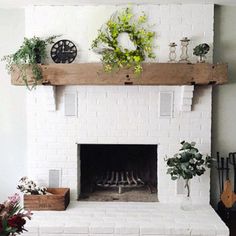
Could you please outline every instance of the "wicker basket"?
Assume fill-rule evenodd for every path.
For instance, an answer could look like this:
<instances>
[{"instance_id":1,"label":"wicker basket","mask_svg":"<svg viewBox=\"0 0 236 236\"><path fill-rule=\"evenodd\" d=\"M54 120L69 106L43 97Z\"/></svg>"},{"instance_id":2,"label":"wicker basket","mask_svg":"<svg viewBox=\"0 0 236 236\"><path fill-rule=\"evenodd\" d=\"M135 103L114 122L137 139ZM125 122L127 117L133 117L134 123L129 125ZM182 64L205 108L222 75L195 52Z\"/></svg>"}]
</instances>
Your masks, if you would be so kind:
<instances>
[{"instance_id":1,"label":"wicker basket","mask_svg":"<svg viewBox=\"0 0 236 236\"><path fill-rule=\"evenodd\" d=\"M36 210L52 210L61 211L66 209L69 204L70 200L70 189L68 188L48 188L47 191L53 195L24 195L24 207L25 209Z\"/></svg>"}]
</instances>

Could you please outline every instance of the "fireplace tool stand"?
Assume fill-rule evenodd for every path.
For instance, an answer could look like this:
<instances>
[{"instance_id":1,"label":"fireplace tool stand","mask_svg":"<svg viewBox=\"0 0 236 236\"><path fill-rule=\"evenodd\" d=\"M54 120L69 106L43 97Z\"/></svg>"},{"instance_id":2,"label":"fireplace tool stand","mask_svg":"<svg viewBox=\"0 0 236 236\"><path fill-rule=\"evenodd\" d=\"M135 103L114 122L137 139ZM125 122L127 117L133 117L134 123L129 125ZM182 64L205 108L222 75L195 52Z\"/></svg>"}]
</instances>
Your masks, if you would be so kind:
<instances>
[{"instance_id":1,"label":"fireplace tool stand","mask_svg":"<svg viewBox=\"0 0 236 236\"><path fill-rule=\"evenodd\" d=\"M217 154L217 166L219 178L220 194L220 200L218 204L218 213L224 222L229 226L236 220L236 210L235 208L236 196L236 153L234 152L229 153L229 157L225 158L221 157L221 159L218 151ZM229 176L229 172L230 170L229 165L230 163L233 167L234 173L234 189L232 186Z\"/></svg>"}]
</instances>

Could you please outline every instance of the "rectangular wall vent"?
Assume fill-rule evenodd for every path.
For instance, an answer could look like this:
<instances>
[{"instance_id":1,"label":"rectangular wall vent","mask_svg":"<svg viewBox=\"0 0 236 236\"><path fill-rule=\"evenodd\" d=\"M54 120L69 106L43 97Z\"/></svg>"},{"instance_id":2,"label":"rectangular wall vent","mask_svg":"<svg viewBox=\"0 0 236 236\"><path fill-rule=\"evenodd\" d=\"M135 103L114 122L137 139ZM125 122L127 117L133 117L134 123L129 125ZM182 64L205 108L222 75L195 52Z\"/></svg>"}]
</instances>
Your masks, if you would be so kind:
<instances>
[{"instance_id":1,"label":"rectangular wall vent","mask_svg":"<svg viewBox=\"0 0 236 236\"><path fill-rule=\"evenodd\" d=\"M160 108L159 112L160 110L159 116L162 117L172 117L173 111L173 93L172 91L168 92L169 91L162 91L164 92L160 92Z\"/></svg>"},{"instance_id":2,"label":"rectangular wall vent","mask_svg":"<svg viewBox=\"0 0 236 236\"><path fill-rule=\"evenodd\" d=\"M76 92L73 92L69 93L65 93L64 96L64 106L65 116L77 116L77 94Z\"/></svg>"},{"instance_id":3,"label":"rectangular wall vent","mask_svg":"<svg viewBox=\"0 0 236 236\"><path fill-rule=\"evenodd\" d=\"M49 188L59 188L61 185L61 170L55 169L50 169L49 172Z\"/></svg>"}]
</instances>

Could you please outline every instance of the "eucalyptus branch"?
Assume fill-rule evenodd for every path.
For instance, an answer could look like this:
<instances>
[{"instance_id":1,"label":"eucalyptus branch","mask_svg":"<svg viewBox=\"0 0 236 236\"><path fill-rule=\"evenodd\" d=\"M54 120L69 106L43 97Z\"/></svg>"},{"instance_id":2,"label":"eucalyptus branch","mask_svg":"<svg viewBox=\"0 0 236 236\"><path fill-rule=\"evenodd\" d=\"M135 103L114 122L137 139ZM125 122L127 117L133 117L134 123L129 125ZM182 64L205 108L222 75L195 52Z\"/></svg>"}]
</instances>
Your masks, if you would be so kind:
<instances>
[{"instance_id":1,"label":"eucalyptus branch","mask_svg":"<svg viewBox=\"0 0 236 236\"><path fill-rule=\"evenodd\" d=\"M190 197L190 192L189 179L186 179L185 186L186 189L187 187L187 197Z\"/></svg>"}]
</instances>

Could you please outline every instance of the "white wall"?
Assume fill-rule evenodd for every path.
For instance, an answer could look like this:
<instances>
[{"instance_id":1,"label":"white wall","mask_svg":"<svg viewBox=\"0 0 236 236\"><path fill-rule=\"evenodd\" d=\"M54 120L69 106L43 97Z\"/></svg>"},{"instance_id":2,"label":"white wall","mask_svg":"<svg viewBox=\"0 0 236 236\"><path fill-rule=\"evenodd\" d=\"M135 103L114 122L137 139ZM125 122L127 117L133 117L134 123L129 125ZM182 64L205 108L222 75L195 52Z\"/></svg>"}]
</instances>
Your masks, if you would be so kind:
<instances>
[{"instance_id":1,"label":"white wall","mask_svg":"<svg viewBox=\"0 0 236 236\"><path fill-rule=\"evenodd\" d=\"M214 62L227 62L229 66L229 83L225 85L215 87L213 91L213 127L212 132L213 136L212 149L212 155L215 157L218 150L223 157L227 157L229 152L236 152L236 114L235 110L236 92L236 85L235 81L236 77L236 19L236 7L230 6L217 6L215 9L215 39ZM215 168L212 170L211 193L211 197L212 203L215 207L220 197L218 182L218 173ZM233 182L233 169L230 174L231 178Z\"/></svg>"},{"instance_id":2,"label":"white wall","mask_svg":"<svg viewBox=\"0 0 236 236\"><path fill-rule=\"evenodd\" d=\"M128 6L100 5L98 6L39 6L26 8L26 36L31 37L35 35L41 36L56 35L62 34L62 38L70 39L75 43L78 48L78 55L75 62L94 62L99 61L100 56L91 50L91 46L92 40L96 38L98 29L105 23L114 12ZM177 4L171 5L133 5L134 12L141 13L143 10L149 18L148 23L153 26L152 30L156 32L155 47L155 51L156 57L155 61L164 62L168 62L169 46L170 41L178 44L177 50L178 57L180 54L180 40L185 36L190 38L189 54L192 62L196 62L197 58L191 54L193 47L203 42L213 45L213 28L214 8L212 4L202 5L195 5L187 4L185 5ZM211 61L213 52L212 49L207 56L209 61ZM200 12L205 17L198 17ZM45 16L42 19L41 15Z\"/></svg>"},{"instance_id":3,"label":"white wall","mask_svg":"<svg viewBox=\"0 0 236 236\"><path fill-rule=\"evenodd\" d=\"M4 63L0 61L0 136L0 202L4 200L8 195L16 192L16 186L20 177L27 174L25 166L26 161L26 111L25 92L25 88L15 87L10 85L10 77L6 72ZM22 42L25 33L24 10L20 9L14 9L8 10L4 9L0 9L0 30L1 34L0 41L0 59L4 55L15 52Z\"/></svg>"},{"instance_id":4,"label":"white wall","mask_svg":"<svg viewBox=\"0 0 236 236\"><path fill-rule=\"evenodd\" d=\"M177 183L170 180L170 176L166 175L166 165L164 161L165 155L171 156L178 151L180 140L196 141L198 146L203 153L210 153L211 139L211 86L203 86L195 90L193 112L181 112L179 103L181 86L172 86L163 88L156 86L133 86L129 87L119 86L84 86L64 87L57 87L57 112L48 112L45 108L45 88L38 88L35 92L29 93L27 101L29 162L28 170L31 176L43 183L48 184L48 169L53 168L62 169L62 185L72 188L72 198L76 199L77 181L77 152L76 142L81 143L144 143L159 144L158 151L158 163L159 199L163 202L175 202L179 200L175 190ZM120 9L115 6L90 6L56 7L49 6L45 7L30 7L26 9L26 36L36 35L45 37L54 34L63 34L63 38L68 38L75 42L79 49L78 62L99 61L99 56L89 49L92 41L97 36L97 31L115 10ZM184 35L191 38L190 52L193 46L203 42L213 45L213 5L140 5L133 8L138 12L144 10L149 17L150 24L155 24L153 30L157 32L156 47L157 61L164 62L168 61L168 44L172 41L178 42ZM175 110L174 117L170 119L159 119L159 93L161 89L173 92L176 99L174 103ZM195 179L192 183L192 196L195 202L209 203L209 171L203 177ZM78 117L65 117L63 113L64 102L63 97L65 93L74 91L78 93ZM207 58L211 61L212 49ZM199 17L199 12L203 13L204 17ZM191 55L192 62L197 61ZM180 50L178 46L178 56Z\"/></svg>"}]
</instances>

